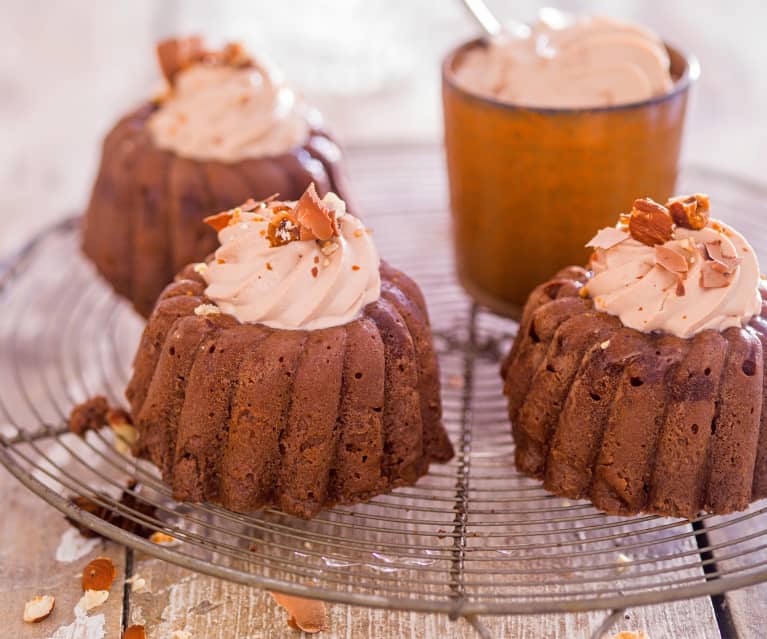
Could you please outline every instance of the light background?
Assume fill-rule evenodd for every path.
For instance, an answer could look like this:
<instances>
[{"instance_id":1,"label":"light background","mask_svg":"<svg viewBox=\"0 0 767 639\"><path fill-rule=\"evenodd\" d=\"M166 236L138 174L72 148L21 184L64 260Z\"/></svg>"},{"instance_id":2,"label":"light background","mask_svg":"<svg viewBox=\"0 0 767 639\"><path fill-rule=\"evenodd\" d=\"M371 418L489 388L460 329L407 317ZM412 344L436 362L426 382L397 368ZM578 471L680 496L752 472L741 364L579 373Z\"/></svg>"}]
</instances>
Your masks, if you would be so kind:
<instances>
[{"instance_id":1,"label":"light background","mask_svg":"<svg viewBox=\"0 0 767 639\"><path fill-rule=\"evenodd\" d=\"M87 200L103 136L118 116L161 85L152 47L157 38L176 33L201 32L215 39L239 38L283 67L290 82L322 109L331 128L345 145L439 141L442 135L439 93L439 61L449 47L478 33L457 0L110 0L98 1L0 0L0 257L31 234L62 215L79 210ZM644 23L672 42L699 55L704 72L696 89L687 134L687 159L767 182L767 5L759 0L717 1L674 0L591 2L563 0L557 5L566 10L600 12ZM530 19L541 3L490 1L498 15Z\"/></svg>"}]
</instances>

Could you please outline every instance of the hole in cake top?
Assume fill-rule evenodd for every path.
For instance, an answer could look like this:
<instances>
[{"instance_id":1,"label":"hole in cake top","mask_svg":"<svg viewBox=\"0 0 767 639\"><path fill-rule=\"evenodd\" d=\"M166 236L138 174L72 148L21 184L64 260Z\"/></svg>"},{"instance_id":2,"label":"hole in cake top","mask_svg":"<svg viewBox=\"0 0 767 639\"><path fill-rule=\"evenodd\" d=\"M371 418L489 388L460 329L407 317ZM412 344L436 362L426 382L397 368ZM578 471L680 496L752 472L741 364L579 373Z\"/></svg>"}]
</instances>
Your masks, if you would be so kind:
<instances>
[{"instance_id":1,"label":"hole in cake top","mask_svg":"<svg viewBox=\"0 0 767 639\"><path fill-rule=\"evenodd\" d=\"M361 372L358 372L354 374L355 379L361 379L363 375Z\"/></svg>"},{"instance_id":2,"label":"hole in cake top","mask_svg":"<svg viewBox=\"0 0 767 639\"><path fill-rule=\"evenodd\" d=\"M711 368L707 367L704 371L704 375L706 376L710 376L712 371Z\"/></svg>"},{"instance_id":3,"label":"hole in cake top","mask_svg":"<svg viewBox=\"0 0 767 639\"><path fill-rule=\"evenodd\" d=\"M639 377L634 376L630 378L630 385L633 387L640 387L644 384L643 380Z\"/></svg>"},{"instance_id":4,"label":"hole in cake top","mask_svg":"<svg viewBox=\"0 0 767 639\"><path fill-rule=\"evenodd\" d=\"M591 399L596 402L597 402L601 401L601 397L599 394L592 392L590 394Z\"/></svg>"},{"instance_id":5,"label":"hole in cake top","mask_svg":"<svg viewBox=\"0 0 767 639\"><path fill-rule=\"evenodd\" d=\"M750 377L755 375L756 371L756 363L751 360L745 360L742 365L742 370L745 375Z\"/></svg>"}]
</instances>

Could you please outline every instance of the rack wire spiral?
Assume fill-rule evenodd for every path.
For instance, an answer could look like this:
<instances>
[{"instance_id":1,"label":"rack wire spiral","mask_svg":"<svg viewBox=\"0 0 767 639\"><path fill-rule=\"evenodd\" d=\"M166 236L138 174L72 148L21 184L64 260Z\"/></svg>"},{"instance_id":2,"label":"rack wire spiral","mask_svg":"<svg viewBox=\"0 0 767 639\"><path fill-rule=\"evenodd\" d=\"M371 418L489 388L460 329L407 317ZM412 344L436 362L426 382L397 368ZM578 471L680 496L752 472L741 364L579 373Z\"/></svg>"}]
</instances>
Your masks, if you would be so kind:
<instances>
[{"instance_id":1,"label":"rack wire spiral","mask_svg":"<svg viewBox=\"0 0 767 639\"><path fill-rule=\"evenodd\" d=\"M0 460L23 484L70 517L108 537L161 558L210 575L283 592L358 605L446 613L452 616L612 609L711 594L767 580L767 507L762 503L731 517L702 516L692 522L646 516L623 518L604 515L585 502L570 502L547 494L538 483L518 475L513 467L513 448L498 371L499 359L508 348L517 325L474 306L453 279L443 170L438 150L425 147L351 153L350 160L359 207L373 227L382 255L414 276L427 295L441 364L445 422L458 453L452 463L436 466L414 487L401 488L355 507L335 507L307 523L270 511L243 515L208 504L177 504L151 466L115 451L112 433L105 429L81 439L67 433L66 420L72 406L99 392L120 404L142 324L125 302L117 299L78 252L78 219L67 219L35 239L0 269ZM680 190L710 190L717 214L742 228L765 259L767 225L757 217L764 212L765 188L700 169L685 172ZM158 545L81 510L68 499L83 495L123 518L175 537L175 545ZM138 480L133 506L118 500L129 479Z\"/></svg>"}]
</instances>

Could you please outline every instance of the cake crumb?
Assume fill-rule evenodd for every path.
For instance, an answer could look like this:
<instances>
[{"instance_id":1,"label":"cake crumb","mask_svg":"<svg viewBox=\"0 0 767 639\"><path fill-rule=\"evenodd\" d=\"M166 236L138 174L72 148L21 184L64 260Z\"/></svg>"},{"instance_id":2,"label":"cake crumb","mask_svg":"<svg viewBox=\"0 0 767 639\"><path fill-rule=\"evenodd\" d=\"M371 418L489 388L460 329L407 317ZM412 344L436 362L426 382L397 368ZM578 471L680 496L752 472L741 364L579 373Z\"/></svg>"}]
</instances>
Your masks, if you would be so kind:
<instances>
[{"instance_id":1,"label":"cake crumb","mask_svg":"<svg viewBox=\"0 0 767 639\"><path fill-rule=\"evenodd\" d=\"M106 425L106 417L109 410L109 406L105 397L101 395L97 395L75 406L72 410L69 417L69 430L78 435L83 436L89 430L98 430Z\"/></svg>"}]
</instances>

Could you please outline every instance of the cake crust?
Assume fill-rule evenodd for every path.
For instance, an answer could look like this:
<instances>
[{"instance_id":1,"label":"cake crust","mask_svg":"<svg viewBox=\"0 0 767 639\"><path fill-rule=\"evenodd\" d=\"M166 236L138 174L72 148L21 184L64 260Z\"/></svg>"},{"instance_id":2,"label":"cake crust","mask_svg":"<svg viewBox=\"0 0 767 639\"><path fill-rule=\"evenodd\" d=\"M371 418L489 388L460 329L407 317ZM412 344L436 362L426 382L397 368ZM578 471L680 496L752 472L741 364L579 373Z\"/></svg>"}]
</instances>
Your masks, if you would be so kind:
<instances>
[{"instance_id":1,"label":"cake crust","mask_svg":"<svg viewBox=\"0 0 767 639\"><path fill-rule=\"evenodd\" d=\"M517 338L501 369L515 444L515 464L521 472L543 480L546 490L569 499L589 499L596 507L610 514L629 515L642 512L693 519L700 511L723 514L747 508L750 502L767 496L767 424L763 403L765 384L763 357L767 334L764 282L760 287L763 310L744 327L702 331L687 339L657 332L647 333L623 326L617 317L595 310L593 301L580 292L589 277L585 269L569 267L533 291L525 307Z\"/></svg>"},{"instance_id":2,"label":"cake crust","mask_svg":"<svg viewBox=\"0 0 767 639\"><path fill-rule=\"evenodd\" d=\"M446 462L454 451L442 424L437 362L433 348L426 306L416 285L405 275L383 262L380 269L383 293L379 299L363 308L361 316L346 324L310 331L277 329L258 324L242 323L227 313L200 311L212 302L204 296L205 282L192 266L185 268L161 295L147 323L134 362L134 372L126 392L139 436L139 455L156 463L178 500L211 501L242 513L270 506L301 518L311 518L325 507L362 501L400 485L410 485L427 472L430 462Z\"/></svg>"}]
</instances>

